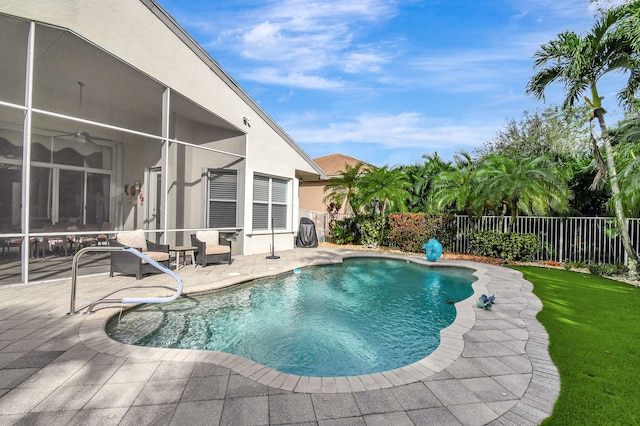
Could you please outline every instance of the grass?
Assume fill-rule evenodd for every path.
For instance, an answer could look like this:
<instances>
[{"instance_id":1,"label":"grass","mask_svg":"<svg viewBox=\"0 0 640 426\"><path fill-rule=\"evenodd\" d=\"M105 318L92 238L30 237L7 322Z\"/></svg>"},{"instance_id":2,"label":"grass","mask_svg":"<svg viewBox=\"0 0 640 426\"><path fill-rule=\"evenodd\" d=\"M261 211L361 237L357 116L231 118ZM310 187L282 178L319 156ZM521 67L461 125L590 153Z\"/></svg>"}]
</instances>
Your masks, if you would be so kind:
<instances>
[{"instance_id":1,"label":"grass","mask_svg":"<svg viewBox=\"0 0 640 426\"><path fill-rule=\"evenodd\" d=\"M640 419L640 289L613 280L592 275L568 271L533 267L512 267L524 273L524 278L534 284L534 293L543 301L543 310L536 316L546 329L550 337L549 351L552 359L559 370L561 381L560 395L552 414L543 424L548 425L639 425Z\"/></svg>"}]
</instances>

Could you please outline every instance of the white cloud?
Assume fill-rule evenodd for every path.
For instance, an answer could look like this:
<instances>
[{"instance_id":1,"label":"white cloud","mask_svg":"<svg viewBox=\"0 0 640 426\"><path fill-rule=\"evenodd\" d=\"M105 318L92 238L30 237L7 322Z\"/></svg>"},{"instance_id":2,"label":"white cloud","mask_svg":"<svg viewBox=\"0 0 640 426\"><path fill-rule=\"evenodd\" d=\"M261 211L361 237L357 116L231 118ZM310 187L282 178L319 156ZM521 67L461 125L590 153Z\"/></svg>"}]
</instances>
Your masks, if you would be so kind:
<instances>
[{"instance_id":1,"label":"white cloud","mask_svg":"<svg viewBox=\"0 0 640 426\"><path fill-rule=\"evenodd\" d=\"M380 72L383 65L389 60L385 56L375 52L353 52L351 53L347 53L344 58L345 65L344 66L344 71L348 73L355 74L362 72Z\"/></svg>"},{"instance_id":2,"label":"white cloud","mask_svg":"<svg viewBox=\"0 0 640 426\"><path fill-rule=\"evenodd\" d=\"M337 79L330 79L319 76L292 71L287 73L286 70L281 70L277 68L263 67L244 72L240 75L244 79L254 81L259 83L268 84L281 85L298 88L318 90L329 90L327 91L337 90L343 87L344 83Z\"/></svg>"},{"instance_id":3,"label":"white cloud","mask_svg":"<svg viewBox=\"0 0 640 426\"><path fill-rule=\"evenodd\" d=\"M512 46L503 46L498 49L491 49L479 48L475 50L471 50L452 52L431 52L424 56L415 58L407 67L411 74L405 73L405 78L414 78L413 87L434 88L440 91L452 93L472 93L496 91L505 86L513 86L513 82L517 80L523 80L525 76L533 73L531 55L522 55L522 49ZM399 84L406 85L407 81L403 81ZM523 91L525 85L520 82Z\"/></svg>"},{"instance_id":4,"label":"white cloud","mask_svg":"<svg viewBox=\"0 0 640 426\"><path fill-rule=\"evenodd\" d=\"M341 51L348 43L349 36L345 34L343 39L339 39L337 34L328 32L306 33L294 33L289 29L285 29L286 25L266 21L259 23L240 36L240 51L245 58L289 69L300 71L317 71L337 62Z\"/></svg>"},{"instance_id":5,"label":"white cloud","mask_svg":"<svg viewBox=\"0 0 640 426\"><path fill-rule=\"evenodd\" d=\"M247 58L285 67L297 71L317 72L338 65L350 73L377 71L387 58L371 46L365 49L354 46L355 40L362 34L367 32L367 26L376 21L391 18L394 14L395 7L393 2L377 0L351 1L333 2L329 1L290 0L283 2L277 2L255 14L239 32L238 38L241 42L241 52Z\"/></svg>"},{"instance_id":6,"label":"white cloud","mask_svg":"<svg viewBox=\"0 0 640 426\"><path fill-rule=\"evenodd\" d=\"M446 120L429 118L417 112L406 112L392 115L365 113L350 120L331 123L323 127L315 127L307 122L293 121L288 125L283 125L297 142L307 144L325 144L356 143L375 144L384 146L388 148L423 148L427 149L447 148L454 144L472 146L480 146L486 141L494 137L496 126L485 123L479 124L462 124L456 125Z\"/></svg>"},{"instance_id":7,"label":"white cloud","mask_svg":"<svg viewBox=\"0 0 640 426\"><path fill-rule=\"evenodd\" d=\"M360 44L376 23L391 19L397 12L396 2L387 0L345 0L338 2L327 0L272 0L262 7L250 6L240 13L236 7L234 16L225 17L218 15L213 10L208 16L191 19L189 25L210 36L210 41L204 44L212 51L228 51L269 68L280 68L279 78L264 79L254 72L245 74L245 78L257 77L256 81L297 87L322 88L327 86L312 84L300 85L301 74L309 78L313 75L319 76L342 71L352 74L375 73L390 59L383 49L371 44L364 45ZM325 77L316 77L317 80L332 80Z\"/></svg>"},{"instance_id":8,"label":"white cloud","mask_svg":"<svg viewBox=\"0 0 640 426\"><path fill-rule=\"evenodd\" d=\"M579 16L589 15L589 4L588 0L537 0L534 2L524 2L520 0L512 0L513 7L516 9L522 9L520 13L513 17L519 19L526 18L536 19L541 18L544 20L555 18L567 18L574 19Z\"/></svg>"},{"instance_id":9,"label":"white cloud","mask_svg":"<svg viewBox=\"0 0 640 426\"><path fill-rule=\"evenodd\" d=\"M401 45L395 40L366 40L373 27L391 20L401 11L403 0L345 0L338 2L330 0L272 0L244 7L232 6L233 15L224 16L224 8L214 8L206 15L189 21L189 25L213 37L206 45L215 51L228 51L235 55L239 54L248 61L235 66L245 70L252 68L252 62L261 68L280 69L265 76L258 72L232 71L249 80L267 84L316 89L333 89L341 86L336 76L345 73L362 77L358 83L365 86L369 74L374 74L378 84L407 84L413 87L437 87L456 92L495 90L499 83L515 71L514 61L531 60L534 50L563 30L554 25L553 30L539 26L525 30L519 25L508 32L495 35L503 44L489 48L479 46L477 50L416 53L411 43ZM511 1L516 22L542 15L547 20L556 20L590 22L589 2L585 0L541 0L534 2ZM623 0L601 0L605 2L619 2ZM403 37L397 34L388 37ZM404 52L412 56L403 57Z\"/></svg>"},{"instance_id":10,"label":"white cloud","mask_svg":"<svg viewBox=\"0 0 640 426\"><path fill-rule=\"evenodd\" d=\"M396 2L385 0L343 0L338 2L331 0L274 0L258 14L262 16L266 16L270 19L277 19L289 23L294 30L304 29L306 31L325 27L326 23L340 23L356 21L375 21L392 16L396 13Z\"/></svg>"},{"instance_id":11,"label":"white cloud","mask_svg":"<svg viewBox=\"0 0 640 426\"><path fill-rule=\"evenodd\" d=\"M261 47L270 46L276 46L282 42L281 28L280 25L265 21L253 27L247 32L243 34L242 38L245 48L255 46Z\"/></svg>"}]
</instances>

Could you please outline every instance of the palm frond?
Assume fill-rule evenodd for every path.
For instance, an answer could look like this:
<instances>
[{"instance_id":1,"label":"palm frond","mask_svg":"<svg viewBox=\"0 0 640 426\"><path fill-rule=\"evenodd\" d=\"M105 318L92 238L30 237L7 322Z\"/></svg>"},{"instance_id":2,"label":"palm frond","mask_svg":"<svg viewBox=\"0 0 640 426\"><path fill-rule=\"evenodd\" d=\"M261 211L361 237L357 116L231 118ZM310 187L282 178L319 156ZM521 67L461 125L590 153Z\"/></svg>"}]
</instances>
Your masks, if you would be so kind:
<instances>
[{"instance_id":1,"label":"palm frond","mask_svg":"<svg viewBox=\"0 0 640 426\"><path fill-rule=\"evenodd\" d=\"M640 88L640 60L636 60L632 63L633 67L633 70L630 74L627 84L618 94L617 96L620 103L625 106L626 109L631 109L634 104L636 97Z\"/></svg>"},{"instance_id":2,"label":"palm frond","mask_svg":"<svg viewBox=\"0 0 640 426\"><path fill-rule=\"evenodd\" d=\"M546 88L553 82L562 78L562 73L563 69L560 65L541 70L532 77L525 89L527 94L531 94L538 99L544 100L544 93Z\"/></svg>"},{"instance_id":3,"label":"palm frond","mask_svg":"<svg viewBox=\"0 0 640 426\"><path fill-rule=\"evenodd\" d=\"M575 105L582 97L589 87L589 85L586 81L577 80L573 81L567 81L565 85L565 92L566 90L565 100L562 107L571 107Z\"/></svg>"}]
</instances>

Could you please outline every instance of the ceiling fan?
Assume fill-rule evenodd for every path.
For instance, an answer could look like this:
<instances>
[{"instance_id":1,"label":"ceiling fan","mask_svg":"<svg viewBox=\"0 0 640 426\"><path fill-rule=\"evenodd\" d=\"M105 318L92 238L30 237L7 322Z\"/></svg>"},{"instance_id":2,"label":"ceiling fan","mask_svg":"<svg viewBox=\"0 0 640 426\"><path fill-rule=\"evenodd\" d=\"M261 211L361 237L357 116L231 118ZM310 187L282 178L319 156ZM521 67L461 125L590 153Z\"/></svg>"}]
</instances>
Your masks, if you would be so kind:
<instances>
[{"instance_id":1,"label":"ceiling fan","mask_svg":"<svg viewBox=\"0 0 640 426\"><path fill-rule=\"evenodd\" d=\"M71 133L62 134L55 137L70 137L78 144L85 144L89 143L93 144L97 144L96 141L111 141L111 139L104 138L91 136L88 132L78 130L78 131Z\"/></svg>"}]
</instances>

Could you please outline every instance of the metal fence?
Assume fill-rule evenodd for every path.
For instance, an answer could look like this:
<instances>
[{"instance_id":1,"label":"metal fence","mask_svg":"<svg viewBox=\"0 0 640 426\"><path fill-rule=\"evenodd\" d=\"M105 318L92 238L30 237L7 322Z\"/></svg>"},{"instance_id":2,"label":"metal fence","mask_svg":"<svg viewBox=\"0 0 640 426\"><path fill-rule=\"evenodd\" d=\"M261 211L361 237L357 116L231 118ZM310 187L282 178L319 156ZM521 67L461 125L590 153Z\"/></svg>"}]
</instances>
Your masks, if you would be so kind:
<instances>
[{"instance_id":1,"label":"metal fence","mask_svg":"<svg viewBox=\"0 0 640 426\"><path fill-rule=\"evenodd\" d=\"M305 217L310 218L314 222L319 242L325 242L327 238L330 234L329 227L331 220L343 220L353 216L350 214L346 214L342 213L331 215L329 213L319 212L303 209L299 209L299 218Z\"/></svg>"},{"instance_id":2,"label":"metal fence","mask_svg":"<svg viewBox=\"0 0 640 426\"><path fill-rule=\"evenodd\" d=\"M513 232L527 234L535 234L541 240L541 248L535 260L542 261L600 263L626 263L627 257L620 237L615 234L615 219L610 217L518 217L514 223ZM454 244L454 251L460 253L469 253L469 235L473 231L468 216L456 216L457 235ZM486 216L478 220L475 227L475 231L507 231L512 220L510 217ZM309 217L314 221L319 241L325 241L329 233L329 224L331 219L328 213L300 210L300 217ZM637 254L640 247L640 218L627 219L627 227L631 236L632 244ZM338 214L334 220L341 220L351 215Z\"/></svg>"},{"instance_id":3,"label":"metal fence","mask_svg":"<svg viewBox=\"0 0 640 426\"><path fill-rule=\"evenodd\" d=\"M610 217L518 217L514 223L513 232L525 234L535 234L541 240L541 249L535 260L560 262L611 263L621 262L626 263L627 255L623 247L621 239L615 232L615 219ZM458 232L455 245L455 252L468 252L469 246L468 236L472 230L468 216L456 216ZM476 230L481 231L489 230L498 231L507 231L512 220L510 217L500 217L491 216L481 218L476 225ZM637 253L640 246L640 219L627 219L627 228L631 236L632 244Z\"/></svg>"}]
</instances>

